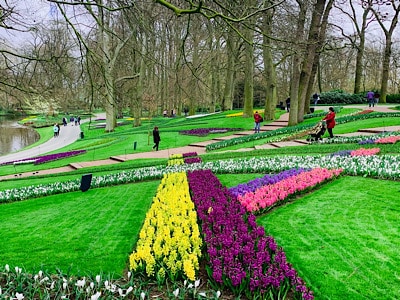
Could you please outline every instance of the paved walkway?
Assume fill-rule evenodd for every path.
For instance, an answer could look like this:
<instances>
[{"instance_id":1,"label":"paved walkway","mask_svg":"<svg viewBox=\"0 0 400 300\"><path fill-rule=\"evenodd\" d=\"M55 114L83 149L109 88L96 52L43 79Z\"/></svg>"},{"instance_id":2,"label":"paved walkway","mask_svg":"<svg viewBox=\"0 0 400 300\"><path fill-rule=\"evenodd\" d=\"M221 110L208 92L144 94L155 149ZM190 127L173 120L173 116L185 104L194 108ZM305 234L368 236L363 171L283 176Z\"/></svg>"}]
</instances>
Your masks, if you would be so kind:
<instances>
[{"instance_id":1,"label":"paved walkway","mask_svg":"<svg viewBox=\"0 0 400 300\"><path fill-rule=\"evenodd\" d=\"M63 167L33 172L19 173L0 177L0 181L7 179L20 178L41 175L56 174L68 172L79 169L98 166L116 164L126 161L144 158L168 158L172 154L181 154L191 152L196 152L200 154L206 153L205 147L209 144L214 143L221 140L225 140L245 135L254 134L254 130L248 131L238 132L228 136L215 138L205 142L194 143L184 147L174 148L151 152L147 152L137 153L115 156L102 160L72 163L67 166ZM80 131L79 127L69 125L61 129L61 134L64 132L65 138L62 134L59 138L54 138L38 147L33 150L31 149L0 157L0 163L7 161L14 160L18 157L24 158L55 150L75 141L79 138ZM235 151L251 151L257 149L271 149L285 147L307 145L308 143L303 140L288 141L269 143L251 148L245 148ZM259 131L266 131L273 130L287 126L288 122L289 114L285 113L279 119L268 124L264 124ZM367 129L354 133L347 134L342 136L360 135L361 134L367 135L374 134L385 131L400 131L400 123L399 126L384 127ZM372 108L356 106L357 108L366 109L370 109L381 112L393 112L389 106L379 106ZM328 107L318 107L318 109L323 109L327 111Z\"/></svg>"}]
</instances>

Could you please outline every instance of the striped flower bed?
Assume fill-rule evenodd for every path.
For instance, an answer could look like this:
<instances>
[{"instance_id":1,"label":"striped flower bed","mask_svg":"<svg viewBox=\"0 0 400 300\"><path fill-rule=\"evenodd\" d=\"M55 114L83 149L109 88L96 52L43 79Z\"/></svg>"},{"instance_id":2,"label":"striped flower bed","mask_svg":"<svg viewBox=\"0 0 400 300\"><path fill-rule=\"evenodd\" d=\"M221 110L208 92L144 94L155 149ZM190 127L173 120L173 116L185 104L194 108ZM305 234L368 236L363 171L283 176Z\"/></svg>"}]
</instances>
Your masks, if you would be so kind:
<instances>
[{"instance_id":1,"label":"striped flower bed","mask_svg":"<svg viewBox=\"0 0 400 300\"><path fill-rule=\"evenodd\" d=\"M266 185L259 188L253 192L248 192L238 196L238 201L245 207L247 211L255 213L263 213L289 197L303 191L307 190L316 186L339 175L343 171L339 169L331 170L319 168L316 168L309 171L302 172L294 176L289 177L273 184Z\"/></svg>"},{"instance_id":2,"label":"striped flower bed","mask_svg":"<svg viewBox=\"0 0 400 300\"><path fill-rule=\"evenodd\" d=\"M186 174L183 172L164 175L150 209L147 213L144 223L139 235L139 239L136 246L136 250L129 256L130 268L135 272L145 272L147 276L154 278L160 283L164 282L167 276L174 281L182 278L195 281L196 272L199 268L199 259L201 256L201 251L202 241L199 228L197 224L197 215L193 203L190 198L188 182Z\"/></svg>"},{"instance_id":3,"label":"striped flower bed","mask_svg":"<svg viewBox=\"0 0 400 300\"><path fill-rule=\"evenodd\" d=\"M236 186L229 189L232 194L236 196L242 195L251 192L255 191L263 186L273 184L306 171L308 169L297 168L299 169L294 169L286 170L277 174L273 175L265 175L264 177L255 179L248 182L249 183L240 184Z\"/></svg>"},{"instance_id":4,"label":"striped flower bed","mask_svg":"<svg viewBox=\"0 0 400 300\"><path fill-rule=\"evenodd\" d=\"M246 213L244 208L228 190L222 186L211 170L200 170L187 173L193 202L196 206L198 216L201 222L208 262L207 270L210 278L215 286L228 287L238 296L245 295L250 299L262 298L268 295L272 299L284 298L290 289L298 297L309 300L314 298L312 292L308 290L303 280L299 277L294 269L286 260L285 253L277 245L273 238L265 235L264 228L256 225L255 215Z\"/></svg>"}]
</instances>

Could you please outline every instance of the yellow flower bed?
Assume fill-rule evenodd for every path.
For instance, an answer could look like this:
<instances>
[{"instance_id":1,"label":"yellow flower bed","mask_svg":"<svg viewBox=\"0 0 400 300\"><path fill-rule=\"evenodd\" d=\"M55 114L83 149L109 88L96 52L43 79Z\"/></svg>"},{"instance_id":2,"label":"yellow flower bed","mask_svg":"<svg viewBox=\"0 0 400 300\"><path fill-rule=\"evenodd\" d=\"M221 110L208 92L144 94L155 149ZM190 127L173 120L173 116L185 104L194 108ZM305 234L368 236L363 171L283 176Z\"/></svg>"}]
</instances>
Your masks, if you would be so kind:
<instances>
[{"instance_id":1,"label":"yellow flower bed","mask_svg":"<svg viewBox=\"0 0 400 300\"><path fill-rule=\"evenodd\" d=\"M183 155L181 154L170 154L169 159L176 159L183 158Z\"/></svg>"},{"instance_id":2,"label":"yellow flower bed","mask_svg":"<svg viewBox=\"0 0 400 300\"><path fill-rule=\"evenodd\" d=\"M174 159L169 159L167 164L168 166L177 165L183 165L184 163L184 159L182 158L176 158Z\"/></svg>"},{"instance_id":3,"label":"yellow flower bed","mask_svg":"<svg viewBox=\"0 0 400 300\"><path fill-rule=\"evenodd\" d=\"M195 280L196 272L199 268L199 260L201 253L202 240L200 236L200 231L197 222L197 216L194 205L190 198L189 189L186 173L179 173L165 174L160 184L152 205L147 214L137 242L136 250L129 257L131 270L139 272L145 271L148 277L155 277L159 280L163 280L167 273L173 281L183 276L192 281Z\"/></svg>"},{"instance_id":4,"label":"yellow flower bed","mask_svg":"<svg viewBox=\"0 0 400 300\"><path fill-rule=\"evenodd\" d=\"M225 116L227 117L239 117L243 116L243 112L239 112L240 113L229 114ZM253 110L253 114L257 111L260 113L264 113L264 109L260 110Z\"/></svg>"}]
</instances>

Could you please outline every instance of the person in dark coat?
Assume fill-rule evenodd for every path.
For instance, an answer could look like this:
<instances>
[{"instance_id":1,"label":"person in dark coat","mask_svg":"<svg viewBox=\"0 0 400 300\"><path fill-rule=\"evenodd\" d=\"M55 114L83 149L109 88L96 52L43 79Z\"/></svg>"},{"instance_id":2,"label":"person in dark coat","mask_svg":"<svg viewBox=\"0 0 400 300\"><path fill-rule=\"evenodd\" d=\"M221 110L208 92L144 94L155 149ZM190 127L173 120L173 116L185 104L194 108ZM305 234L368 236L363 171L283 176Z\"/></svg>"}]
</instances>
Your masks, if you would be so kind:
<instances>
[{"instance_id":1,"label":"person in dark coat","mask_svg":"<svg viewBox=\"0 0 400 300\"><path fill-rule=\"evenodd\" d=\"M326 121L326 125L328 132L330 136L330 138L333 138L333 128L334 128L336 124L335 119L335 112L333 107L329 107L328 114L322 119Z\"/></svg>"},{"instance_id":2,"label":"person in dark coat","mask_svg":"<svg viewBox=\"0 0 400 300\"><path fill-rule=\"evenodd\" d=\"M153 150L155 149L157 152L159 148L159 142L161 141L159 131L157 125L155 128L154 126L153 133L153 141L154 143Z\"/></svg>"}]
</instances>

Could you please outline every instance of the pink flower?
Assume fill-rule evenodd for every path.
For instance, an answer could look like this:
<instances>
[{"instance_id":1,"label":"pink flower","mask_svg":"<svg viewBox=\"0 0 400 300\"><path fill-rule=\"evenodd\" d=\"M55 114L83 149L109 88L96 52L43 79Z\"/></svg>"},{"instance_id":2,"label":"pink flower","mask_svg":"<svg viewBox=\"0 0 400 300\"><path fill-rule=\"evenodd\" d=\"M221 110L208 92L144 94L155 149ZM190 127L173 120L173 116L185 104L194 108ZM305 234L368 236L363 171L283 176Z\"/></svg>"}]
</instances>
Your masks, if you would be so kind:
<instances>
[{"instance_id":1,"label":"pink flower","mask_svg":"<svg viewBox=\"0 0 400 300\"><path fill-rule=\"evenodd\" d=\"M351 151L350 155L353 156L369 156L374 155L380 152L380 148L371 148L369 149L362 148L355 150Z\"/></svg>"}]
</instances>

